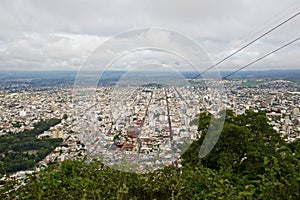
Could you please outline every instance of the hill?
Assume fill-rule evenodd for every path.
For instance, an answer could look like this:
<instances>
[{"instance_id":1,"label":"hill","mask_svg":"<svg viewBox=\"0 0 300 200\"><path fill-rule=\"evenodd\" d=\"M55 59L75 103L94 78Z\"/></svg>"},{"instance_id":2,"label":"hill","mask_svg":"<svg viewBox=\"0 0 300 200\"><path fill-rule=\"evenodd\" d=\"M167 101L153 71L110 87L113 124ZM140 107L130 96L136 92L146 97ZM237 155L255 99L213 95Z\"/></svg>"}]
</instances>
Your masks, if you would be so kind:
<instances>
[{"instance_id":1,"label":"hill","mask_svg":"<svg viewBox=\"0 0 300 200\"><path fill-rule=\"evenodd\" d=\"M269 126L265 113L256 113L249 111L243 115L236 116L232 111L226 111L227 113L225 125L221 136L213 150L205 157L201 159L198 156L201 145L203 141L203 137L193 143L183 156L183 167L169 166L148 174L136 174L121 172L105 166L98 161L87 163L81 160L66 161L56 166L51 166L43 171L37 176L30 177L25 185L4 195L4 190L8 191L14 183L7 183L1 192L2 198L13 198L17 196L21 199L299 199L300 167L300 141L288 144ZM211 115L206 114L199 114L199 129L204 137Z\"/></svg>"}]
</instances>

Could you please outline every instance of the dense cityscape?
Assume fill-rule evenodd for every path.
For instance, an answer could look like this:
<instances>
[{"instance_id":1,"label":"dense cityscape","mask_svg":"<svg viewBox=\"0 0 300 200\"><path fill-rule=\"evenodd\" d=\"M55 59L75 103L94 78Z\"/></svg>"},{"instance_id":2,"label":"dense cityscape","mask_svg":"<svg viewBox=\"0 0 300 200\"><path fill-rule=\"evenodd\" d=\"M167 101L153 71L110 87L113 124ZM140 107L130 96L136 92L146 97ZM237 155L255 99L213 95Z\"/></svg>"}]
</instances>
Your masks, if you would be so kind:
<instances>
[{"instance_id":1,"label":"dense cityscape","mask_svg":"<svg viewBox=\"0 0 300 200\"><path fill-rule=\"evenodd\" d=\"M72 0L33 1L6 0L1 2L0 23L0 199L49 200L85 199L140 200L152 199L156 200L223 199L228 200L249 199L300 200L300 43L300 0L260 0L221 1L193 0L185 1L117 0L113 1L93 0L88 1Z\"/></svg>"},{"instance_id":2,"label":"dense cityscape","mask_svg":"<svg viewBox=\"0 0 300 200\"><path fill-rule=\"evenodd\" d=\"M40 140L47 138L62 138L63 142L33 168L28 171L20 171L13 173L8 177L2 177L3 180L12 178L24 180L27 174L35 173L52 163L58 163L68 159L73 159L84 156L101 157L104 163L112 165L119 162L138 163L141 170L147 167L156 168L171 164L175 161L180 163L180 156L194 140L202 136L198 130L197 123L193 123L200 113L205 112L216 113L212 95L205 82L201 81L191 80L189 84L182 86L174 86L164 87L158 84L151 84L136 88L125 88L117 89L112 86L99 86L96 91L96 103L85 113L78 113L78 105L72 101L73 91L67 84L58 88L54 87L44 91L45 86L33 85L31 91L16 91L13 84L11 88L1 85L0 103L0 135L17 134L34 129L37 122L54 118L61 119L59 123L36 136ZM210 81L210 84L217 83L222 85L223 91L219 95L221 105L218 109L231 109L238 115L242 115L247 110L266 113L270 125L285 139L287 143L292 142L300 138L300 87L298 83L280 79L234 79L226 80ZM91 129L87 121L93 121ZM2 153L3 159L6 154Z\"/></svg>"}]
</instances>

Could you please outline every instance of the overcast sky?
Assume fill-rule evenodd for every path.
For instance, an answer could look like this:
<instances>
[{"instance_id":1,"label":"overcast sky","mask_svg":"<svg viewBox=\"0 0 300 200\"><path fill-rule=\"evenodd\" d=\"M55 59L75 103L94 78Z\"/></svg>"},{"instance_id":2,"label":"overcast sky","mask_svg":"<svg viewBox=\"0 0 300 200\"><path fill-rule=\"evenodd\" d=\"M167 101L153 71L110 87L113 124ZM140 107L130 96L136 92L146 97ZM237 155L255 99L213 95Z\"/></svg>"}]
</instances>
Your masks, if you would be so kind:
<instances>
[{"instance_id":1,"label":"overcast sky","mask_svg":"<svg viewBox=\"0 0 300 200\"><path fill-rule=\"evenodd\" d=\"M287 18L300 11L300 0L191 0L116 0L112 1L96 0L85 1L81 0L41 0L37 1L31 0L2 0L0 8L0 70L69 70L78 69L91 51L113 36L127 30L145 27L160 27L177 31L194 39L208 54L215 63L222 58ZM220 70L235 69L300 36L300 16L294 19L219 66ZM298 42L254 65L250 69L300 69L300 42ZM135 59L132 55L128 59ZM162 56L157 56L158 61ZM127 59L124 64L128 63ZM151 59L155 59L152 55Z\"/></svg>"}]
</instances>

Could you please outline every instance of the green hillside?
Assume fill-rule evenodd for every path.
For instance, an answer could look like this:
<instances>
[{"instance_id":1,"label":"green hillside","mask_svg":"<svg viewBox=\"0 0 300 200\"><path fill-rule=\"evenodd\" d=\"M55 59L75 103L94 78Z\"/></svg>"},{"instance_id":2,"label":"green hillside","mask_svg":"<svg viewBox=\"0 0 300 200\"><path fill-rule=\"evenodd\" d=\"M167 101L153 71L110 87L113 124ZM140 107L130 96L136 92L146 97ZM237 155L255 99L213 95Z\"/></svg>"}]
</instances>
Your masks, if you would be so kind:
<instances>
[{"instance_id":1,"label":"green hillside","mask_svg":"<svg viewBox=\"0 0 300 200\"><path fill-rule=\"evenodd\" d=\"M193 143L183 156L183 168L169 167L146 174L136 174L120 172L105 166L99 162L95 161L88 164L81 160L64 162L58 166L51 166L40 173L38 177L31 177L25 186L20 187L17 191L10 192L9 196L3 194L4 190L8 190L13 183L6 183L6 188L1 191L1 198L13 198L17 196L20 199L300 199L299 187L300 179L300 141L289 144L285 143L267 122L266 114L249 111L243 115L237 116L231 111L227 111L226 121L220 138L213 150L203 159L198 158L199 151L204 137ZM210 115L200 114L199 129L205 133L206 128L209 123Z\"/></svg>"},{"instance_id":2,"label":"green hillside","mask_svg":"<svg viewBox=\"0 0 300 200\"><path fill-rule=\"evenodd\" d=\"M15 134L13 133L9 133L0 137L0 179L4 173L13 173L19 171L32 169L37 163L43 159L59 145L60 145L63 139L56 138L38 139L37 136L48 130L52 127L60 123L62 120L54 118L47 120L42 120L34 125L34 128L31 130L26 130L20 133Z\"/></svg>"}]
</instances>

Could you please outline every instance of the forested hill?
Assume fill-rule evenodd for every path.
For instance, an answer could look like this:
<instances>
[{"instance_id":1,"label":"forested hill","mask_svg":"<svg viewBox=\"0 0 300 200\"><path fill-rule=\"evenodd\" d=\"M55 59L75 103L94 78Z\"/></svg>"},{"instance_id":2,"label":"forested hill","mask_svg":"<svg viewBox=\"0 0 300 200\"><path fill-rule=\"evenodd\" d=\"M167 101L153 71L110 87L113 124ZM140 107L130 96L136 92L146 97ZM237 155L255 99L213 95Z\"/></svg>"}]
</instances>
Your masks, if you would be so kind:
<instances>
[{"instance_id":1,"label":"forested hill","mask_svg":"<svg viewBox=\"0 0 300 200\"><path fill-rule=\"evenodd\" d=\"M60 123L62 120L55 118L46 120L42 120L35 124L33 130L25 130L19 134L9 133L0 137L0 179L4 173L13 173L19 171L32 169L33 168L59 145L60 145L63 139L57 138L49 138L41 140L37 138L38 135L48 130L52 127Z\"/></svg>"},{"instance_id":2,"label":"forested hill","mask_svg":"<svg viewBox=\"0 0 300 200\"><path fill-rule=\"evenodd\" d=\"M194 142L183 156L183 167L179 168L171 166L148 174L134 174L121 172L107 167L96 161L88 164L83 161L66 161L58 166L52 166L40 173L38 178L34 177L30 178L25 186L20 187L16 192L11 192L10 198L18 197L22 199L300 199L299 187L300 179L300 141L288 144L268 125L265 114L249 111L243 115L237 116L231 111L227 111L226 121L221 136L213 150L203 160L197 157L204 137ZM200 114L199 129L204 136L211 116L206 114ZM6 191L10 187L10 183L6 183ZM7 194L2 194L1 198L7 198Z\"/></svg>"}]
</instances>

